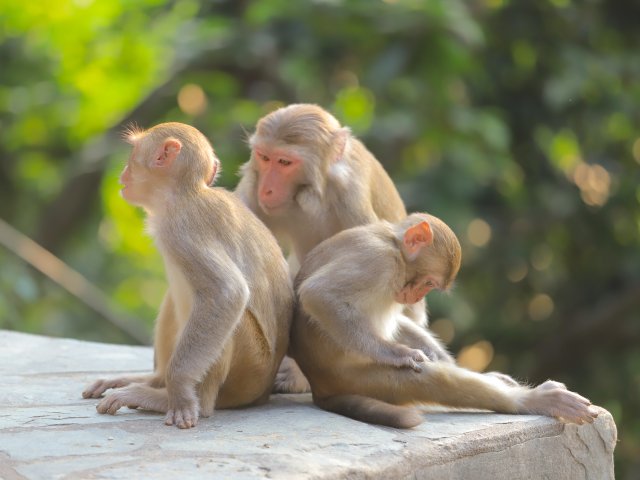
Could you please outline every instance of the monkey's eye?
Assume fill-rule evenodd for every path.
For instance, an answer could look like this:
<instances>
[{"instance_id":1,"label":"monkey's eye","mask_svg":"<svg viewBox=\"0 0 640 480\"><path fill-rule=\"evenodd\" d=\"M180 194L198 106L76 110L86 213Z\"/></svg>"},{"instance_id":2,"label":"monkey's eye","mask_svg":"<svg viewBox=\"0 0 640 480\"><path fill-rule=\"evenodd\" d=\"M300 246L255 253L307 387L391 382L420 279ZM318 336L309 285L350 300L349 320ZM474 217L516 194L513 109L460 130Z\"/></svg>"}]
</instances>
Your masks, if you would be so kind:
<instances>
[{"instance_id":1,"label":"monkey's eye","mask_svg":"<svg viewBox=\"0 0 640 480\"><path fill-rule=\"evenodd\" d=\"M260 157L263 161L267 162L269 161L269 157L265 155L262 155L261 153Z\"/></svg>"},{"instance_id":2,"label":"monkey's eye","mask_svg":"<svg viewBox=\"0 0 640 480\"><path fill-rule=\"evenodd\" d=\"M280 158L278 161L278 163L284 166L288 166L292 164L293 163L289 160L283 159L285 158Z\"/></svg>"},{"instance_id":3,"label":"monkey's eye","mask_svg":"<svg viewBox=\"0 0 640 480\"><path fill-rule=\"evenodd\" d=\"M434 286L434 284L432 280L427 280L426 282L425 280L425 285L431 288L435 287Z\"/></svg>"}]
</instances>

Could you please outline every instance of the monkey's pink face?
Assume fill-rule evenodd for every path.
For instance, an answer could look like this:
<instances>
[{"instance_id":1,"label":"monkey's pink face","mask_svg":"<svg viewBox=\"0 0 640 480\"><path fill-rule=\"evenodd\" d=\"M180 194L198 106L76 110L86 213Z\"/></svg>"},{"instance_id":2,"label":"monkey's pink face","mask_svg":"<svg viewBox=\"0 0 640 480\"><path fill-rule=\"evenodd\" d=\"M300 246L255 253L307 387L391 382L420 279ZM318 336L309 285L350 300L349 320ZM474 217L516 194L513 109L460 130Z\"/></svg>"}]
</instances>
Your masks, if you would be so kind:
<instances>
[{"instance_id":1,"label":"monkey's pink face","mask_svg":"<svg viewBox=\"0 0 640 480\"><path fill-rule=\"evenodd\" d=\"M257 167L259 176L258 187L258 200L261 208L268 215L276 215L283 212L294 199L296 191L304 176L302 159L289 150L278 148L270 148L266 146L260 146L253 149L253 154Z\"/></svg>"},{"instance_id":2,"label":"monkey's pink face","mask_svg":"<svg viewBox=\"0 0 640 480\"><path fill-rule=\"evenodd\" d=\"M397 303L404 304L414 304L420 301L433 289L440 289L441 283L439 279L431 275L420 277L410 282L399 292L394 296Z\"/></svg>"},{"instance_id":3,"label":"monkey's pink face","mask_svg":"<svg viewBox=\"0 0 640 480\"><path fill-rule=\"evenodd\" d=\"M130 161L125 167L120 177L120 183L123 187L120 192L122 197L128 202L136 206L144 205L147 197L144 186L146 182L141 178L143 173L139 171L142 167L135 165Z\"/></svg>"}]
</instances>

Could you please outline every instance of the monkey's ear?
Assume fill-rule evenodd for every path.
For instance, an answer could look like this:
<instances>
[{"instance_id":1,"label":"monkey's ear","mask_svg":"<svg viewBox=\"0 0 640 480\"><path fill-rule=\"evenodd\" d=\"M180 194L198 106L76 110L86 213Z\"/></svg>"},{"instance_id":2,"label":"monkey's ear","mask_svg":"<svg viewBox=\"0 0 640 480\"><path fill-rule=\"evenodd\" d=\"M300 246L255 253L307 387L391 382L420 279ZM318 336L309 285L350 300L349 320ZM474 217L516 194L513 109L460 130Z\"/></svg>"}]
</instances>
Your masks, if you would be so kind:
<instances>
[{"instance_id":1,"label":"monkey's ear","mask_svg":"<svg viewBox=\"0 0 640 480\"><path fill-rule=\"evenodd\" d=\"M423 221L410 227L405 231L403 239L403 246L405 251L410 259L414 259L422 248L433 243L433 235L429 222Z\"/></svg>"},{"instance_id":2,"label":"monkey's ear","mask_svg":"<svg viewBox=\"0 0 640 480\"><path fill-rule=\"evenodd\" d=\"M333 140L334 144L332 161L336 162L342 160L345 154L351 134L351 130L347 127L343 127L333 133Z\"/></svg>"},{"instance_id":3,"label":"monkey's ear","mask_svg":"<svg viewBox=\"0 0 640 480\"><path fill-rule=\"evenodd\" d=\"M155 156L153 163L153 167L163 168L170 167L175 159L176 159L181 150L182 146L181 142L179 140L172 138L167 138L162 145L158 150Z\"/></svg>"}]
</instances>

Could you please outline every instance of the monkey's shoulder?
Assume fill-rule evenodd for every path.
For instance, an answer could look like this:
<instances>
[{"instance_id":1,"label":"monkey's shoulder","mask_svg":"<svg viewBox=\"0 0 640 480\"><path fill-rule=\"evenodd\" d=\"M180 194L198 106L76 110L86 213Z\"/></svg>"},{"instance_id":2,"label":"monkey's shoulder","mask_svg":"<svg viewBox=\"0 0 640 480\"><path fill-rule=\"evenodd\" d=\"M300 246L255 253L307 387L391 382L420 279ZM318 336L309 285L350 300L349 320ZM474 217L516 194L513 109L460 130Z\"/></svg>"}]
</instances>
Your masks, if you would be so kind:
<instances>
[{"instance_id":1,"label":"monkey's shoulder","mask_svg":"<svg viewBox=\"0 0 640 480\"><path fill-rule=\"evenodd\" d=\"M373 224L355 227L345 230L322 242L309 253L303 263L301 270L307 276L324 267L333 270L348 270L350 267L375 264L377 269L395 270L397 265L396 257L400 254L390 225L386 222L377 222Z\"/></svg>"}]
</instances>

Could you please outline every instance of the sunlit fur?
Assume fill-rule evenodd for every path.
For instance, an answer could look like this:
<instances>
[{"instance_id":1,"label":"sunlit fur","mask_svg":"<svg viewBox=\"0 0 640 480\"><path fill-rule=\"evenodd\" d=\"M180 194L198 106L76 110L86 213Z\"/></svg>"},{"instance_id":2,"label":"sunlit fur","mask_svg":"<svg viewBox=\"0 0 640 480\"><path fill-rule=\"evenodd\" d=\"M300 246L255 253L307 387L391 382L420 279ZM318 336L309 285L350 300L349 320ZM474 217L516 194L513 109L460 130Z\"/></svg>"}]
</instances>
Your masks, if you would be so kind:
<instances>
[{"instance_id":1,"label":"sunlit fur","mask_svg":"<svg viewBox=\"0 0 640 480\"><path fill-rule=\"evenodd\" d=\"M450 228L438 219L427 214L414 214L395 224L383 221L346 230L321 243L306 256L294 284L299 298L292 327L290 352L310 382L314 402L320 407L358 420L401 428L410 428L422 422L420 411L407 405L419 403L437 403L453 407L485 409L508 413L534 413L553 416L575 423L591 422L597 414L589 408L590 402L556 382L549 381L533 389L520 385L508 376L472 372L450 363L427 358L434 349L433 338L403 314L394 294L411 283L412 279L434 276L443 288L449 288L460 267L460 245ZM424 221L428 222L434 241L423 243L413 261L407 253L404 239L410 227Z\"/></svg>"},{"instance_id":2,"label":"sunlit fur","mask_svg":"<svg viewBox=\"0 0 640 480\"><path fill-rule=\"evenodd\" d=\"M165 423L184 428L194 427L199 416L210 416L215 408L229 408L261 403L267 400L279 365L286 351L293 304L293 293L285 259L271 233L232 193L220 188L210 188L207 183L219 162L208 140L195 128L180 123L165 123L147 130L129 129L126 137L135 145L128 166L135 166L136 182L130 181L131 194L126 194L147 210L149 229L164 260L169 287L156 321L154 374L141 377L126 377L98 381L83 392L84 398L99 398L108 388L117 388L97 405L98 412L114 414L124 405L166 413Z\"/></svg>"},{"instance_id":3,"label":"sunlit fur","mask_svg":"<svg viewBox=\"0 0 640 480\"><path fill-rule=\"evenodd\" d=\"M270 113L260 120L248 141L252 151L250 160L241 167L241 178L236 191L241 198L275 234L283 246L288 249L290 262L294 273L298 264L319 243L345 229L382 220L396 222L406 217L406 210L398 192L384 168L359 140L331 114L317 105L309 104L293 104ZM298 185L293 185L289 206L275 215L270 215L261 208L258 199L259 171L254 149L264 145L287 149L302 159L305 174ZM296 367L290 367L284 375L278 375L276 391L299 391L298 386L306 383L299 378L290 378ZM405 314L421 326L427 326L426 304L422 302L405 307ZM442 347L437 350L441 360L452 362L452 358ZM289 385L297 385L293 390Z\"/></svg>"}]
</instances>

